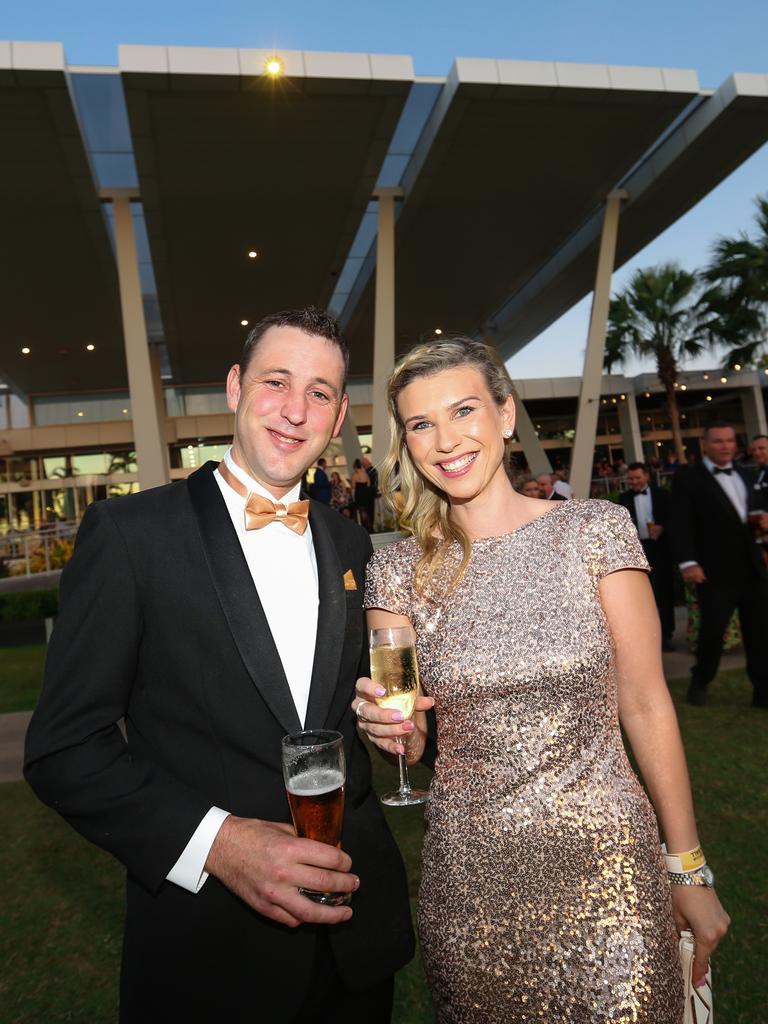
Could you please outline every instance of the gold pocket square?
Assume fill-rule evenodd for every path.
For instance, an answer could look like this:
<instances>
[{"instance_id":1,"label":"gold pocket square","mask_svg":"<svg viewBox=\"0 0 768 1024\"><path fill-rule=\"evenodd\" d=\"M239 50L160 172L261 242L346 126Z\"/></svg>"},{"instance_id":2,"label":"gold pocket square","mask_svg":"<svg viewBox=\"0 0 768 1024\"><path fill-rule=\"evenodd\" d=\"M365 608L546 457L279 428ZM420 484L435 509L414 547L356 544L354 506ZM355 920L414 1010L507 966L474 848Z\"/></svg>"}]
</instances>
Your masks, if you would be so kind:
<instances>
[{"instance_id":1,"label":"gold pocket square","mask_svg":"<svg viewBox=\"0 0 768 1024\"><path fill-rule=\"evenodd\" d=\"M343 582L344 580L344 590L353 591L357 590L357 586L354 575L351 568L344 573Z\"/></svg>"}]
</instances>

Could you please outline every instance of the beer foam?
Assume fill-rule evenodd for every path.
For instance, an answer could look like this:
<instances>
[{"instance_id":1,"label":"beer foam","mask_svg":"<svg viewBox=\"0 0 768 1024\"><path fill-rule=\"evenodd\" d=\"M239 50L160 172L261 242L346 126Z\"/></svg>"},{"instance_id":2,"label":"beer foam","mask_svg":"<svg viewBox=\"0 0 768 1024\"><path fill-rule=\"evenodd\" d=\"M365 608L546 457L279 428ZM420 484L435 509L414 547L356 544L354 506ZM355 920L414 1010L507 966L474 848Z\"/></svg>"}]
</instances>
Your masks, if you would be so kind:
<instances>
[{"instance_id":1,"label":"beer foam","mask_svg":"<svg viewBox=\"0 0 768 1024\"><path fill-rule=\"evenodd\" d=\"M340 788L344 785L344 773L334 769L321 769L306 772L291 778L286 785L289 792L296 796L320 796Z\"/></svg>"}]
</instances>

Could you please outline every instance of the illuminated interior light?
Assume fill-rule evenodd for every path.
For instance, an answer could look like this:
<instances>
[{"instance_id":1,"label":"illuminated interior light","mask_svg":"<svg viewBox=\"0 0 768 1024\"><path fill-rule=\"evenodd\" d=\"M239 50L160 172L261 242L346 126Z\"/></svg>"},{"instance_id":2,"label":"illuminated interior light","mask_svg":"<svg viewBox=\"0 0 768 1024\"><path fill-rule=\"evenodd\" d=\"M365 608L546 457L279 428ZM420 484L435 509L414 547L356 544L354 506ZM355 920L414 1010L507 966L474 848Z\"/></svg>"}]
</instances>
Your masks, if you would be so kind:
<instances>
[{"instance_id":1,"label":"illuminated interior light","mask_svg":"<svg viewBox=\"0 0 768 1024\"><path fill-rule=\"evenodd\" d=\"M434 332L436 335L440 335L443 333L441 328L435 328Z\"/></svg>"},{"instance_id":2,"label":"illuminated interior light","mask_svg":"<svg viewBox=\"0 0 768 1024\"><path fill-rule=\"evenodd\" d=\"M703 375L703 379L704 381L708 381L709 379L709 375L708 373L704 373Z\"/></svg>"},{"instance_id":3,"label":"illuminated interior light","mask_svg":"<svg viewBox=\"0 0 768 1024\"><path fill-rule=\"evenodd\" d=\"M723 376L720 378L720 382L723 384L727 383L728 379L727 377Z\"/></svg>"},{"instance_id":4,"label":"illuminated interior light","mask_svg":"<svg viewBox=\"0 0 768 1024\"><path fill-rule=\"evenodd\" d=\"M707 395L705 400L709 402L712 401L712 397L711 395Z\"/></svg>"},{"instance_id":5,"label":"illuminated interior light","mask_svg":"<svg viewBox=\"0 0 768 1024\"><path fill-rule=\"evenodd\" d=\"M22 347L21 352L22 354L26 355L30 354L31 350L30 348L25 346L26 347Z\"/></svg>"},{"instance_id":6,"label":"illuminated interior light","mask_svg":"<svg viewBox=\"0 0 768 1024\"><path fill-rule=\"evenodd\" d=\"M86 346L86 350L90 352L94 351L95 349L95 345L91 343L87 345Z\"/></svg>"},{"instance_id":7,"label":"illuminated interior light","mask_svg":"<svg viewBox=\"0 0 768 1024\"><path fill-rule=\"evenodd\" d=\"M685 391L687 390L687 385L683 384L681 385L680 386L680 390Z\"/></svg>"},{"instance_id":8,"label":"illuminated interior light","mask_svg":"<svg viewBox=\"0 0 768 1024\"><path fill-rule=\"evenodd\" d=\"M735 371L739 372L742 368L741 364L736 363L733 368L734 368Z\"/></svg>"},{"instance_id":9,"label":"illuminated interior light","mask_svg":"<svg viewBox=\"0 0 768 1024\"><path fill-rule=\"evenodd\" d=\"M78 411L77 414L78 417L83 417L84 415L84 411Z\"/></svg>"},{"instance_id":10,"label":"illuminated interior light","mask_svg":"<svg viewBox=\"0 0 768 1024\"><path fill-rule=\"evenodd\" d=\"M123 413L127 416L128 415L128 411L127 409L123 409Z\"/></svg>"},{"instance_id":11,"label":"illuminated interior light","mask_svg":"<svg viewBox=\"0 0 768 1024\"><path fill-rule=\"evenodd\" d=\"M248 253L248 257L252 259L256 259L258 256L258 252L255 250L250 250Z\"/></svg>"},{"instance_id":12,"label":"illuminated interior light","mask_svg":"<svg viewBox=\"0 0 768 1024\"><path fill-rule=\"evenodd\" d=\"M249 323L250 322L246 319L242 319L240 322L242 326L247 326Z\"/></svg>"}]
</instances>

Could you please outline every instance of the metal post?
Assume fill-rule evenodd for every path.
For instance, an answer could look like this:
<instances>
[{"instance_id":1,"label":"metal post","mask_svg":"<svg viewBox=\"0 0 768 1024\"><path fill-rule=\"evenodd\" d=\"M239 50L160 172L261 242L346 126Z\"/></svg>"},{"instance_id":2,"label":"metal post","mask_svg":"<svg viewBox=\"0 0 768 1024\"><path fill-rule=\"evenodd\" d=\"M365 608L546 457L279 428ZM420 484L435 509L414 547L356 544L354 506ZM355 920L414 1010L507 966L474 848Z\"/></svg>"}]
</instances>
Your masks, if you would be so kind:
<instances>
[{"instance_id":1,"label":"metal post","mask_svg":"<svg viewBox=\"0 0 768 1024\"><path fill-rule=\"evenodd\" d=\"M102 193L102 198L111 198L114 212L115 238L124 338L131 404L134 441L137 458L139 482L142 489L168 483L170 478L164 432L164 424L159 417L147 336L131 207L132 194L126 190L115 190L110 193Z\"/></svg>"},{"instance_id":2,"label":"metal post","mask_svg":"<svg viewBox=\"0 0 768 1024\"><path fill-rule=\"evenodd\" d=\"M596 278L578 409L576 429L569 478L575 497L589 497L598 415L612 272L614 267L616 245L621 202L629 196L624 190L618 190L609 194L606 200L604 217L599 250Z\"/></svg>"},{"instance_id":3,"label":"metal post","mask_svg":"<svg viewBox=\"0 0 768 1024\"><path fill-rule=\"evenodd\" d=\"M373 372L372 463L379 464L387 452L389 442L389 431L386 404L386 382L394 366L395 338L395 199L404 195L401 188L379 188L374 194L379 203L378 216L374 337Z\"/></svg>"}]
</instances>

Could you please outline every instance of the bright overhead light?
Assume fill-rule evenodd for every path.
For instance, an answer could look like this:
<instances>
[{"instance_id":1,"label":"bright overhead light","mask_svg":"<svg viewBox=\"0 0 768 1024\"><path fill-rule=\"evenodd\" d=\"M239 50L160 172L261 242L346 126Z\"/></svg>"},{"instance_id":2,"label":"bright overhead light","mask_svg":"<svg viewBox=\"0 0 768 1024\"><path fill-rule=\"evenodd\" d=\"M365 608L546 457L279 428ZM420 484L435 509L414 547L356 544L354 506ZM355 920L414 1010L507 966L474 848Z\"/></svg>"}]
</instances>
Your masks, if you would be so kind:
<instances>
[{"instance_id":1,"label":"bright overhead light","mask_svg":"<svg viewBox=\"0 0 768 1024\"><path fill-rule=\"evenodd\" d=\"M84 416L84 412L82 411L78 411L77 414L78 417L82 417Z\"/></svg>"},{"instance_id":2,"label":"bright overhead light","mask_svg":"<svg viewBox=\"0 0 768 1024\"><path fill-rule=\"evenodd\" d=\"M741 364L735 363L733 369L738 372L739 371L742 369Z\"/></svg>"},{"instance_id":3,"label":"bright overhead light","mask_svg":"<svg viewBox=\"0 0 768 1024\"><path fill-rule=\"evenodd\" d=\"M90 352L95 350L95 345L91 343L87 345L86 346L86 350Z\"/></svg>"},{"instance_id":4,"label":"bright overhead light","mask_svg":"<svg viewBox=\"0 0 768 1024\"><path fill-rule=\"evenodd\" d=\"M647 391L644 393L644 397L646 398L650 398L650 393L651 392Z\"/></svg>"},{"instance_id":5,"label":"bright overhead light","mask_svg":"<svg viewBox=\"0 0 768 1024\"><path fill-rule=\"evenodd\" d=\"M31 350L30 348L25 346L26 347L22 347L21 352L22 354L26 355L30 354Z\"/></svg>"},{"instance_id":6,"label":"bright overhead light","mask_svg":"<svg viewBox=\"0 0 768 1024\"><path fill-rule=\"evenodd\" d=\"M441 328L435 328L434 332L436 335L440 335L443 333Z\"/></svg>"},{"instance_id":7,"label":"bright overhead light","mask_svg":"<svg viewBox=\"0 0 768 1024\"><path fill-rule=\"evenodd\" d=\"M681 384L680 386L680 390L682 391L686 391L687 389L687 385L685 384Z\"/></svg>"},{"instance_id":8,"label":"bright overhead light","mask_svg":"<svg viewBox=\"0 0 768 1024\"><path fill-rule=\"evenodd\" d=\"M277 56L271 56L266 61L264 67L265 72L269 77L276 78L282 75L284 71L284 62Z\"/></svg>"},{"instance_id":9,"label":"bright overhead light","mask_svg":"<svg viewBox=\"0 0 768 1024\"><path fill-rule=\"evenodd\" d=\"M725 375L720 378L720 382L724 384L727 383L728 379Z\"/></svg>"},{"instance_id":10,"label":"bright overhead light","mask_svg":"<svg viewBox=\"0 0 768 1024\"><path fill-rule=\"evenodd\" d=\"M127 414L128 413L128 409L127 408L123 408L122 411L123 414Z\"/></svg>"},{"instance_id":11,"label":"bright overhead light","mask_svg":"<svg viewBox=\"0 0 768 1024\"><path fill-rule=\"evenodd\" d=\"M712 397L711 395L707 395L705 400L709 402L712 401Z\"/></svg>"},{"instance_id":12,"label":"bright overhead light","mask_svg":"<svg viewBox=\"0 0 768 1024\"><path fill-rule=\"evenodd\" d=\"M254 259L258 257L258 252L255 250L250 250L248 253L248 257L252 259Z\"/></svg>"},{"instance_id":13,"label":"bright overhead light","mask_svg":"<svg viewBox=\"0 0 768 1024\"><path fill-rule=\"evenodd\" d=\"M242 326L247 326L249 323L250 322L246 319L242 319L240 322Z\"/></svg>"},{"instance_id":14,"label":"bright overhead light","mask_svg":"<svg viewBox=\"0 0 768 1024\"><path fill-rule=\"evenodd\" d=\"M704 373L703 376L703 380L708 381L709 379L709 375L708 373Z\"/></svg>"},{"instance_id":15,"label":"bright overhead light","mask_svg":"<svg viewBox=\"0 0 768 1024\"><path fill-rule=\"evenodd\" d=\"M626 400L626 396L623 392L620 396L620 397L622 401Z\"/></svg>"}]
</instances>

